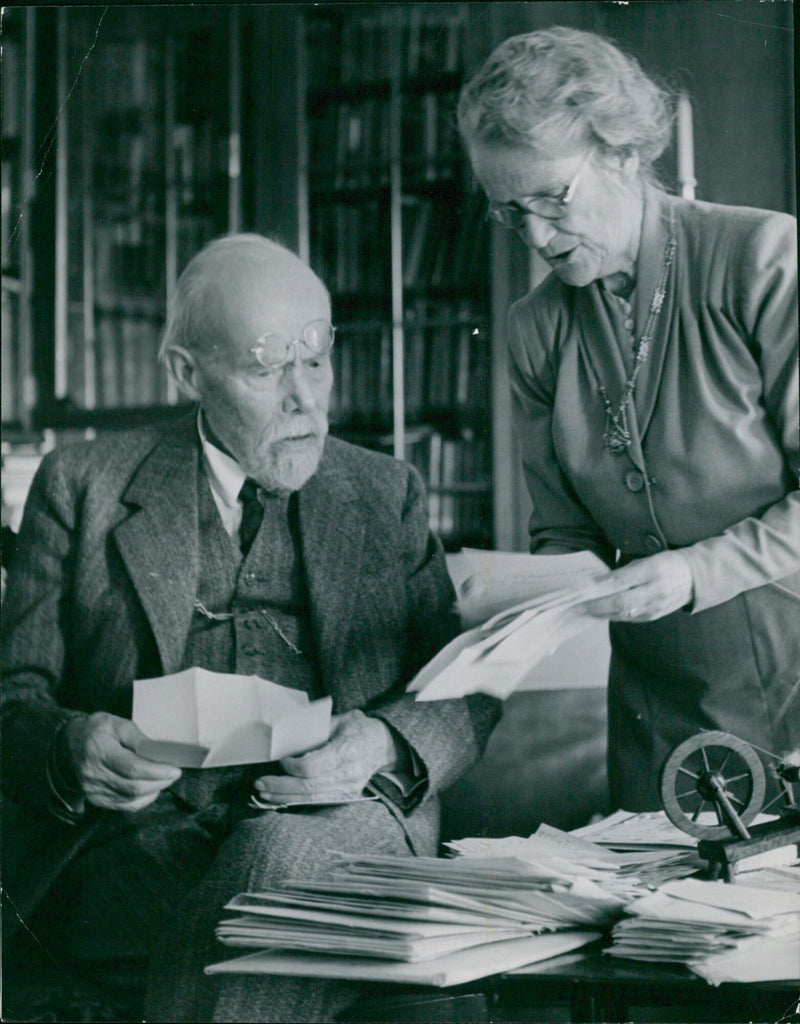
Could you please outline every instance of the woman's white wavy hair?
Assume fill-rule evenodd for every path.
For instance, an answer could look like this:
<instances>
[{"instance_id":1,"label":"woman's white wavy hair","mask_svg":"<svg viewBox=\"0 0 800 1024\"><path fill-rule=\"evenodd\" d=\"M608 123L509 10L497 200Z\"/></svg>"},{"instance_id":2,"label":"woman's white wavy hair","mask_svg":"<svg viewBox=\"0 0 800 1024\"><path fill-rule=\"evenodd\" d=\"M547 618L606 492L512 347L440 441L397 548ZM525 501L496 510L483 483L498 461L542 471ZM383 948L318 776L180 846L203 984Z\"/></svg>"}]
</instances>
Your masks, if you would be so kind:
<instances>
[{"instance_id":1,"label":"woman's white wavy hair","mask_svg":"<svg viewBox=\"0 0 800 1024\"><path fill-rule=\"evenodd\" d=\"M559 26L515 36L503 41L461 91L457 109L458 129L465 143L525 145L548 157L564 156L591 145L622 156L638 153L642 176L653 179L652 165L670 142L674 112L671 95L645 75L636 59L623 53L606 38L589 32Z\"/></svg>"}]
</instances>

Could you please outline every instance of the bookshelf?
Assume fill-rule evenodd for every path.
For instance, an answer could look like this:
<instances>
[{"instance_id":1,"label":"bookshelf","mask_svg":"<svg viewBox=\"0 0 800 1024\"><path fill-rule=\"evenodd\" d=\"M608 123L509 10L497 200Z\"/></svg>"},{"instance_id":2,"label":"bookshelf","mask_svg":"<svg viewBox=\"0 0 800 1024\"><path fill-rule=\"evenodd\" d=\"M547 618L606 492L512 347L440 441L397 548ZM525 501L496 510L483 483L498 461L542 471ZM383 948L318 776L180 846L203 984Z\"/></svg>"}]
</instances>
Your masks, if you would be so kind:
<instances>
[{"instance_id":1,"label":"bookshelf","mask_svg":"<svg viewBox=\"0 0 800 1024\"><path fill-rule=\"evenodd\" d=\"M3 420L28 425L27 411L32 397L30 297L32 279L28 209L32 184L31 175L33 136L32 124L33 100L30 84L33 76L34 38L36 23L36 10L14 8L3 12L2 93L2 177L0 223L0 253L2 260L2 299L0 333L2 348L2 392L0 396Z\"/></svg>"},{"instance_id":2,"label":"bookshelf","mask_svg":"<svg viewBox=\"0 0 800 1024\"><path fill-rule=\"evenodd\" d=\"M483 201L473 189L455 128L454 108L465 67L468 4L317 7L302 14L299 63L304 93L300 114L299 196L302 202L300 251L329 286L338 330L333 356L336 383L331 414L333 433L408 460L420 470L428 488L431 525L449 549L492 545L491 343L488 244Z\"/></svg>"},{"instance_id":3,"label":"bookshelf","mask_svg":"<svg viewBox=\"0 0 800 1024\"><path fill-rule=\"evenodd\" d=\"M150 8L121 5L114 7L63 7L4 12L3 167L3 276L4 362L3 423L5 428L68 429L115 427L162 415L179 402L176 389L155 362L167 306L178 275L193 254L211 237L240 228L240 32L238 7ZM35 255L34 287L26 296L23 266L31 250ZM30 243L31 224L46 225ZM21 231L7 231L5 225L19 222ZM26 311L34 326L25 328ZM7 334L7 320L17 329Z\"/></svg>"}]
</instances>

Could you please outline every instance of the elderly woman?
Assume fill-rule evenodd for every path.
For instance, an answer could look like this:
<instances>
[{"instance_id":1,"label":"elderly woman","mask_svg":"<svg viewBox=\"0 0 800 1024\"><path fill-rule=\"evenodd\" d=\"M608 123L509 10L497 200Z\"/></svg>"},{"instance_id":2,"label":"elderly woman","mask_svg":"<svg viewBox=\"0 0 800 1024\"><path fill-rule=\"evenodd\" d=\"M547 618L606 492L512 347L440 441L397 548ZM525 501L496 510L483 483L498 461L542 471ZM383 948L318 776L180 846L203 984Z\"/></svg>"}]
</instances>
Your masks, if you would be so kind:
<instances>
[{"instance_id":1,"label":"elderly woman","mask_svg":"<svg viewBox=\"0 0 800 1024\"><path fill-rule=\"evenodd\" d=\"M459 96L458 123L474 172L489 201L489 214L539 253L553 273L510 310L511 375L517 433L532 502L531 552L551 554L589 549L606 561L622 591L586 606L592 614L609 619L612 649L609 690L609 780L613 805L631 810L656 809L658 771L674 745L703 728L722 728L768 751L779 753L800 742L800 495L798 491L798 375L795 219L785 214L678 199L658 188L651 168L671 137L669 98L626 56L602 37L562 27L509 38L499 46Z\"/></svg>"}]
</instances>

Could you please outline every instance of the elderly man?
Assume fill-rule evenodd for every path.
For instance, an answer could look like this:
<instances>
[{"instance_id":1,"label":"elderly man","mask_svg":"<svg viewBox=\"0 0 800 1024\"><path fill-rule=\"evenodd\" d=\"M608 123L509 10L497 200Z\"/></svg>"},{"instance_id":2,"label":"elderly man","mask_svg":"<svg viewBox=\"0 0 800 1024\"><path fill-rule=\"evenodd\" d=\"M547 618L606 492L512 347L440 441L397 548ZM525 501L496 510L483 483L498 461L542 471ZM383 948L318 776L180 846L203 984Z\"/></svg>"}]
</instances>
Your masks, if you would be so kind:
<instances>
[{"instance_id":1,"label":"elderly man","mask_svg":"<svg viewBox=\"0 0 800 1024\"><path fill-rule=\"evenodd\" d=\"M203 966L224 954L212 934L225 902L237 892L269 886L286 877L324 878L331 850L434 855L438 833L437 793L478 759L499 710L484 696L425 705L403 694L410 677L453 634L452 593L440 545L428 531L421 480L409 466L326 437L333 337L329 297L321 281L295 255L258 235L219 238L195 257L181 277L161 353L178 386L199 408L166 429L146 428L57 451L44 460L28 500L5 603L2 706L4 794L24 809L18 835L22 869L5 876L7 892L24 915L37 904L49 911L48 937L85 961L149 952L148 1020L291 1021L328 1020L354 996L348 986L288 978L204 978ZM168 674L192 666L261 677L334 700L334 726L327 744L279 764L183 771L138 755L142 734L130 720L132 680ZM253 792L267 801L307 801L313 806L289 813L247 809ZM368 784L379 800L359 800Z\"/></svg>"}]
</instances>

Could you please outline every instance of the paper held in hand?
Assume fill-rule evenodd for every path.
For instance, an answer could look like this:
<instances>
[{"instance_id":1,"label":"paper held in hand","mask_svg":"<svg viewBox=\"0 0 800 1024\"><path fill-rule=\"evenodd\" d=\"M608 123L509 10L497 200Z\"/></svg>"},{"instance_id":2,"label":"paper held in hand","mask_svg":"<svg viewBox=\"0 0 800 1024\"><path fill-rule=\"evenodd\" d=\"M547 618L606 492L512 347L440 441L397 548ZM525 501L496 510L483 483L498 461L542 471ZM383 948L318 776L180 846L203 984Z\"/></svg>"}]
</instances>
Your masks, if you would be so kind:
<instances>
[{"instance_id":1,"label":"paper held in hand","mask_svg":"<svg viewBox=\"0 0 800 1024\"><path fill-rule=\"evenodd\" d=\"M332 702L330 696L311 702L307 694L257 677L218 673L195 667L173 675L152 679L134 681L133 721L148 738L136 750L143 757L185 768L207 768L273 761L309 750L327 741L330 735Z\"/></svg>"},{"instance_id":2,"label":"paper held in hand","mask_svg":"<svg viewBox=\"0 0 800 1024\"><path fill-rule=\"evenodd\" d=\"M606 565L591 551L549 556L464 550L456 567L458 602L462 625L472 627L451 642L419 672L407 688L421 701L457 698L477 691L504 699L524 683L539 662L596 621L580 610L583 603L625 588L613 584Z\"/></svg>"}]
</instances>

